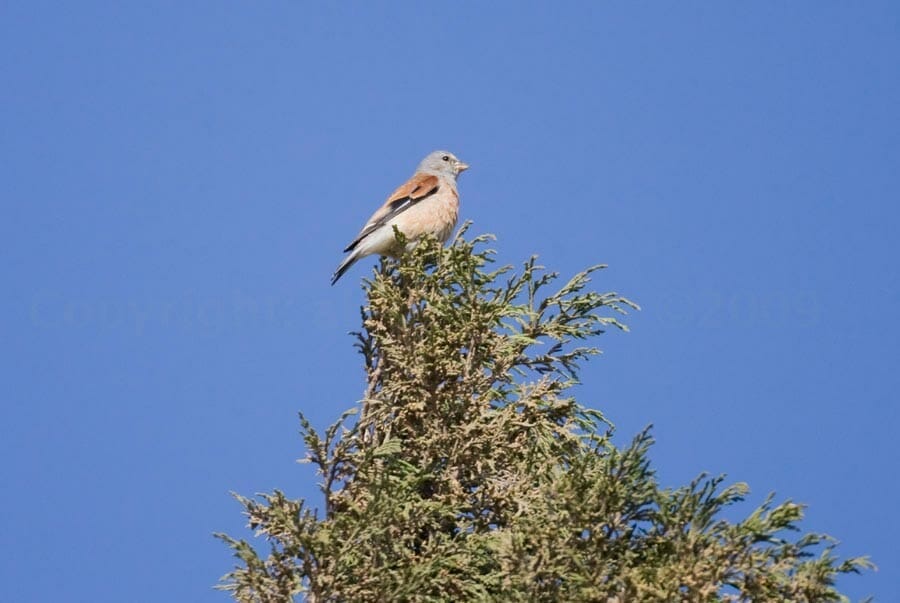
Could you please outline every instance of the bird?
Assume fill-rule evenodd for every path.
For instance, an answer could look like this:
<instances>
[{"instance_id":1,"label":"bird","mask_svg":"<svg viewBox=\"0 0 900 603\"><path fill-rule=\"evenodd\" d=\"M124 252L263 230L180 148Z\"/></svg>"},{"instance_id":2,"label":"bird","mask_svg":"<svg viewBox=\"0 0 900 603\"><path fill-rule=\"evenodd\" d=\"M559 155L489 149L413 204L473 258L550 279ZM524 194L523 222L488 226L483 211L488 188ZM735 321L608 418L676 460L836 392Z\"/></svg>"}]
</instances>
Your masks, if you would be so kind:
<instances>
[{"instance_id":1,"label":"bird","mask_svg":"<svg viewBox=\"0 0 900 603\"><path fill-rule=\"evenodd\" d=\"M459 199L456 182L458 175L470 167L450 152L438 150L427 155L420 163L412 177L394 191L380 208L372 215L356 237L344 250L348 255L336 269L330 282L333 286L358 259L375 254L397 257L405 250L398 247L394 232L395 225L410 243L408 249L418 239L427 234L433 235L443 243L447 241L458 219Z\"/></svg>"}]
</instances>

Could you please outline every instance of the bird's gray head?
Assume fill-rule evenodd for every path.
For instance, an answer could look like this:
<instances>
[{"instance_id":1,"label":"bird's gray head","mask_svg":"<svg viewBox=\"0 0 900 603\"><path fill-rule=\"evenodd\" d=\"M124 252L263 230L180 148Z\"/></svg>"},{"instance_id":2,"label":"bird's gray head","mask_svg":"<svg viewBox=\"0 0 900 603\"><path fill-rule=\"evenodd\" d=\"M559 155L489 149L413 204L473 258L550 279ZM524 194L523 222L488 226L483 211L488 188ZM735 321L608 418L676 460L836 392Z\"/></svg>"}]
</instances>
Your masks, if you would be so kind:
<instances>
[{"instance_id":1,"label":"bird's gray head","mask_svg":"<svg viewBox=\"0 0 900 603\"><path fill-rule=\"evenodd\" d=\"M470 167L459 160L456 156L449 152L439 150L431 153L423 159L416 171L440 176L442 175L456 177L463 171Z\"/></svg>"}]
</instances>

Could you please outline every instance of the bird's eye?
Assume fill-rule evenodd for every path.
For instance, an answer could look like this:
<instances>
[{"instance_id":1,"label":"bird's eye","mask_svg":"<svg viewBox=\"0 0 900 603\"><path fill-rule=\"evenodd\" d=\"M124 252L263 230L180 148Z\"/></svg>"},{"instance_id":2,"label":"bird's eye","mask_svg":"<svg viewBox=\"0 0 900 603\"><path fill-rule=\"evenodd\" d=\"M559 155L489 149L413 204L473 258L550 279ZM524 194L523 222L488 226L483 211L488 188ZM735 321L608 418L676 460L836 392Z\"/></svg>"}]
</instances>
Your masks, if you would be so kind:
<instances>
[{"instance_id":1,"label":"bird's eye","mask_svg":"<svg viewBox=\"0 0 900 603\"><path fill-rule=\"evenodd\" d=\"M449 161L449 159L450 159L448 155L444 155L443 157L442 155L442 160L445 161Z\"/></svg>"}]
</instances>

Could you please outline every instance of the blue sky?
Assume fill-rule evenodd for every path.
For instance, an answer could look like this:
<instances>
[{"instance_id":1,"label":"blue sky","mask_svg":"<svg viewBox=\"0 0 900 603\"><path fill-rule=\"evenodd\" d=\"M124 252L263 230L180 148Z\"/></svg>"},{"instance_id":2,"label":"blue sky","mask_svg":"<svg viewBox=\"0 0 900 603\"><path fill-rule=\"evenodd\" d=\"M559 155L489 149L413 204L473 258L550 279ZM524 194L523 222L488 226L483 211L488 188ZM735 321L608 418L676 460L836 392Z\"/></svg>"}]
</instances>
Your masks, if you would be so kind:
<instances>
[{"instance_id":1,"label":"blue sky","mask_svg":"<svg viewBox=\"0 0 900 603\"><path fill-rule=\"evenodd\" d=\"M475 221L474 232L495 232L501 261L519 263L533 253L567 276L597 261L609 264L595 287L624 293L642 304L628 334L610 334L600 342L606 353L584 370L578 396L614 420L622 443L649 422L655 425L654 461L664 484L679 485L704 470L751 484L753 504L772 492L810 505L805 528L834 534L844 555L871 554L881 571L841 581L846 593L889 601L900 589L898 499L898 370L900 98L900 7L890 2L648 3L369 3L251 2L55 3L13 0L0 6L2 263L3 408L0 483L0 577L9 601L225 601L211 586L233 563L211 532L247 533L231 490L246 494L280 488L293 496L315 496L310 469L298 465L297 410L324 426L363 392L363 372L347 332L358 327L359 281L374 261L359 262L335 288L327 284L343 248L375 207L435 148L448 148L473 167L460 178L463 218Z\"/></svg>"}]
</instances>

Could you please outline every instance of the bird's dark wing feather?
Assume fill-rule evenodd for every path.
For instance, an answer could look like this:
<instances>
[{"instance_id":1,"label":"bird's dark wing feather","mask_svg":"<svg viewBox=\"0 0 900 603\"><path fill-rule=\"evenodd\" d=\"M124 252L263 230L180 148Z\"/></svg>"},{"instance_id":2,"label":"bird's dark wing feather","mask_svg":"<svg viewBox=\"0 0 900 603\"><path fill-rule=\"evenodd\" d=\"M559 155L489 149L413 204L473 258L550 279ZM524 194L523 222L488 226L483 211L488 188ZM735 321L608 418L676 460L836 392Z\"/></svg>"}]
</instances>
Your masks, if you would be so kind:
<instances>
[{"instance_id":1,"label":"bird's dark wing feather","mask_svg":"<svg viewBox=\"0 0 900 603\"><path fill-rule=\"evenodd\" d=\"M364 238L410 207L435 193L439 188L440 184L437 176L420 173L415 175L408 181L392 193L383 206L374 214L352 243L345 248L344 252L352 251Z\"/></svg>"}]
</instances>

